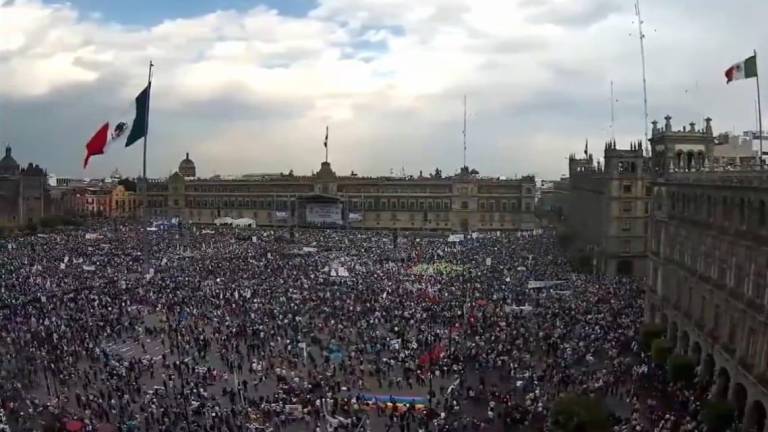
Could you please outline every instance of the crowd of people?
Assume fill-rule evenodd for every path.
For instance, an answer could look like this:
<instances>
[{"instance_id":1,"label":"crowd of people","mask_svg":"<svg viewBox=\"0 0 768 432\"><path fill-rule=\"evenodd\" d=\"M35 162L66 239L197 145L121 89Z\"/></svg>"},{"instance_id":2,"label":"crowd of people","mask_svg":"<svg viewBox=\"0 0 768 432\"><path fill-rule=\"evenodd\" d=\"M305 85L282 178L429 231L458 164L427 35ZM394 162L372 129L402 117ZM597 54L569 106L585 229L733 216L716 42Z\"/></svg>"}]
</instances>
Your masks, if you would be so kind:
<instances>
[{"instance_id":1,"label":"crowd of people","mask_svg":"<svg viewBox=\"0 0 768 432\"><path fill-rule=\"evenodd\" d=\"M616 413L615 431L653 430L634 390L645 377L638 372L637 335L642 316L642 291L633 280L572 273L553 232L487 234L449 242L446 235L394 235L390 232L318 230L275 231L251 230L234 235L233 229L174 227L149 231L139 225L108 225L13 237L0 241L0 397L7 422L16 430L39 430L50 422L73 430L112 431L384 430L388 431L545 430L552 401L566 392L604 396Z\"/></svg>"}]
</instances>

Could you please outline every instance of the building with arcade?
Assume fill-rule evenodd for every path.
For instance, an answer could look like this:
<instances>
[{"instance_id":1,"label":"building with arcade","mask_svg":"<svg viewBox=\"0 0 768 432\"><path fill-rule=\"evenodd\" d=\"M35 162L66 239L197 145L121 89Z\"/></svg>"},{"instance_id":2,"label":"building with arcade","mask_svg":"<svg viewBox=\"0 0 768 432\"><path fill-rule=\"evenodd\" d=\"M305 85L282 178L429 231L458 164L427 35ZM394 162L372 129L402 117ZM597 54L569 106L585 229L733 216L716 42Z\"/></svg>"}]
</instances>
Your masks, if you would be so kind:
<instances>
[{"instance_id":1,"label":"building with arcade","mask_svg":"<svg viewBox=\"0 0 768 432\"><path fill-rule=\"evenodd\" d=\"M209 224L223 217L253 219L258 226L333 226L369 229L476 231L530 230L539 226L534 211L536 184L534 176L511 179L482 177L465 166L457 175L443 177L439 170L429 176L387 177L364 177L353 173L348 176L337 175L328 161L322 162L320 170L311 175L279 174L250 175L232 179L217 177L193 178L196 168L188 154L176 172L166 179L148 181L147 186L147 208L149 216L155 218L178 218L191 224Z\"/></svg>"},{"instance_id":2,"label":"building with arcade","mask_svg":"<svg viewBox=\"0 0 768 432\"><path fill-rule=\"evenodd\" d=\"M768 253L768 170L756 163L757 157L737 160L718 160L717 147L721 145L712 132L711 119L706 119L704 128L698 130L693 122L688 129L673 130L669 115L662 128L654 121L652 132L653 205L649 238L649 268L645 301L646 321L660 323L666 330L666 337L678 353L690 356L698 366L699 382L711 384L713 398L731 401L736 408L738 420L746 430L764 431L768 401Z\"/></svg>"}]
</instances>

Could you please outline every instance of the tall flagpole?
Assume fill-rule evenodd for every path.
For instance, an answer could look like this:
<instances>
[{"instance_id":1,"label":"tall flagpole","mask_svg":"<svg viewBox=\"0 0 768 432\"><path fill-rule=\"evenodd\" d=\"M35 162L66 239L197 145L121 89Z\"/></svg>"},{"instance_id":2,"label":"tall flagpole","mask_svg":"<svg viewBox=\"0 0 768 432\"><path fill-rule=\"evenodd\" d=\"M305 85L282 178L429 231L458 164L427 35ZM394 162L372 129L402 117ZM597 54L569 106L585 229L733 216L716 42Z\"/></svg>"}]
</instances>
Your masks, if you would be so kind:
<instances>
[{"instance_id":1,"label":"tall flagpole","mask_svg":"<svg viewBox=\"0 0 768 432\"><path fill-rule=\"evenodd\" d=\"M142 174L146 183L147 177L147 138L149 126L149 110L151 90L152 72L154 65L150 59L149 66L148 76L147 91L147 102L145 110L145 127L143 143L143 167Z\"/></svg>"},{"instance_id":2,"label":"tall flagpole","mask_svg":"<svg viewBox=\"0 0 768 432\"><path fill-rule=\"evenodd\" d=\"M759 71L756 70L756 84L758 107L758 122L759 144L759 155L760 167L762 168L764 164L763 153L763 133L762 129L761 108L761 101L759 81ZM756 50L753 50L755 59L755 65L757 70L757 54Z\"/></svg>"},{"instance_id":3,"label":"tall flagpole","mask_svg":"<svg viewBox=\"0 0 768 432\"><path fill-rule=\"evenodd\" d=\"M148 220L149 213L147 195L148 188L147 173L147 140L149 125L149 110L151 90L152 72L154 65L151 59L149 63L147 91L147 98L145 110L145 126L143 142L142 173L143 191L142 190L143 212L143 217L145 225ZM150 269L150 262L149 255L150 251L149 238L145 227L143 227L142 248L142 253L144 261L144 271L148 276Z\"/></svg>"}]
</instances>

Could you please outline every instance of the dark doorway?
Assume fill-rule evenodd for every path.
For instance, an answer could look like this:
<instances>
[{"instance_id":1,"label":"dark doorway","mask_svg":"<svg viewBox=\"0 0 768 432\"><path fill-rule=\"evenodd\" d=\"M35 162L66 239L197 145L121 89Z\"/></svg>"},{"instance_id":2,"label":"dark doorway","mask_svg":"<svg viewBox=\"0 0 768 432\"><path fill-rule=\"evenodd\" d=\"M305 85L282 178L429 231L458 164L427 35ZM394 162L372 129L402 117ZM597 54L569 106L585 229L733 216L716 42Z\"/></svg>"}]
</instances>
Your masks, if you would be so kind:
<instances>
[{"instance_id":1,"label":"dark doorway","mask_svg":"<svg viewBox=\"0 0 768 432\"><path fill-rule=\"evenodd\" d=\"M616 271L618 275L625 276L633 276L633 262L630 260L620 260L617 264Z\"/></svg>"}]
</instances>

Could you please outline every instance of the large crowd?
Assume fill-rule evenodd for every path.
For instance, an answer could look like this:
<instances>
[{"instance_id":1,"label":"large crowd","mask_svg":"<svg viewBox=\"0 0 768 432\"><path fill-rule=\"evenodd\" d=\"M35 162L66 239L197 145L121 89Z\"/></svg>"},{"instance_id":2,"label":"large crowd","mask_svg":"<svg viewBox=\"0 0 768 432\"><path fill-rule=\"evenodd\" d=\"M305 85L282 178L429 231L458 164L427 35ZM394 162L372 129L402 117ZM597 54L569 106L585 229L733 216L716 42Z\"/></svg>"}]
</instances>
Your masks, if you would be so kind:
<instances>
[{"instance_id":1,"label":"large crowd","mask_svg":"<svg viewBox=\"0 0 768 432\"><path fill-rule=\"evenodd\" d=\"M650 415L636 384L648 376L636 342L642 315L642 292L634 280L573 273L552 232L492 234L447 240L446 236L334 230L283 231L174 227L146 230L139 225L106 225L0 240L0 401L11 430L42 430L51 422L68 430L100 431L121 430L148 431L363 430L414 432L425 430L546 430L551 403L564 392L599 395L610 402L617 431L652 430L662 427L668 416Z\"/></svg>"}]
</instances>

